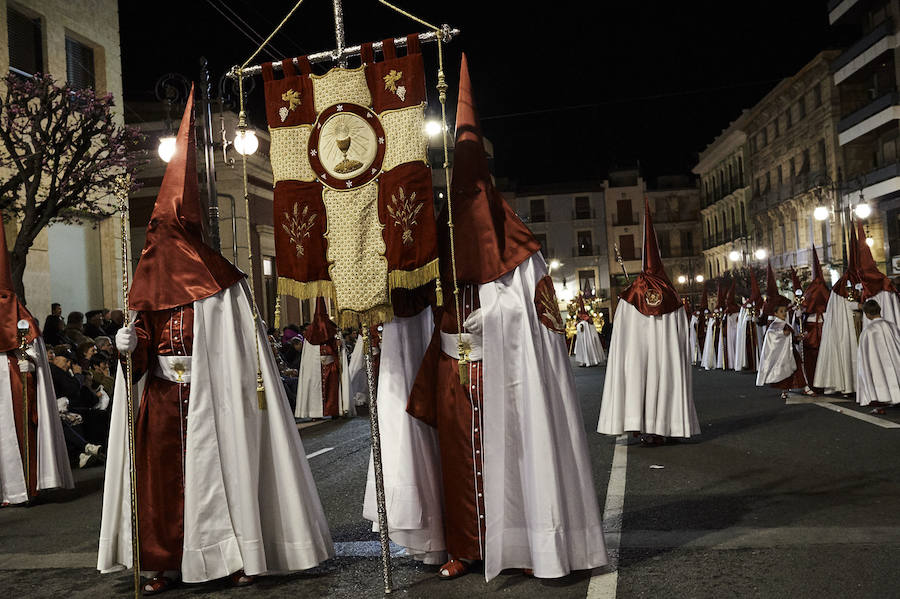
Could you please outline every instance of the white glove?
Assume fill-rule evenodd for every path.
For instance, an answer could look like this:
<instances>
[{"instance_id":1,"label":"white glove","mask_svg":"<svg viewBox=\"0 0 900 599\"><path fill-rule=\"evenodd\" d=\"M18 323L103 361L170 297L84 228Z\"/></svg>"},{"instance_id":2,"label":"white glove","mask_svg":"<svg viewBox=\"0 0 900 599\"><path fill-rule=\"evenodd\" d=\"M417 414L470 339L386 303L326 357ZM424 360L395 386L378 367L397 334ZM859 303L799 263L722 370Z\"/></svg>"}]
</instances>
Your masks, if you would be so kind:
<instances>
[{"instance_id":1,"label":"white glove","mask_svg":"<svg viewBox=\"0 0 900 599\"><path fill-rule=\"evenodd\" d=\"M72 413L67 413L62 416L71 424L74 425L78 425L83 423L83 418L81 415Z\"/></svg>"},{"instance_id":2,"label":"white glove","mask_svg":"<svg viewBox=\"0 0 900 599\"><path fill-rule=\"evenodd\" d=\"M136 349L138 342L138 337L132 325L127 327L123 327L116 333L115 340L116 348L121 352L131 353Z\"/></svg>"},{"instance_id":3,"label":"white glove","mask_svg":"<svg viewBox=\"0 0 900 599\"><path fill-rule=\"evenodd\" d=\"M69 400L65 397L59 397L57 399L58 411L61 413L68 413Z\"/></svg>"},{"instance_id":4,"label":"white glove","mask_svg":"<svg viewBox=\"0 0 900 599\"><path fill-rule=\"evenodd\" d=\"M20 373L34 372L34 366L32 362L26 359L19 359L18 362L18 366Z\"/></svg>"}]
</instances>

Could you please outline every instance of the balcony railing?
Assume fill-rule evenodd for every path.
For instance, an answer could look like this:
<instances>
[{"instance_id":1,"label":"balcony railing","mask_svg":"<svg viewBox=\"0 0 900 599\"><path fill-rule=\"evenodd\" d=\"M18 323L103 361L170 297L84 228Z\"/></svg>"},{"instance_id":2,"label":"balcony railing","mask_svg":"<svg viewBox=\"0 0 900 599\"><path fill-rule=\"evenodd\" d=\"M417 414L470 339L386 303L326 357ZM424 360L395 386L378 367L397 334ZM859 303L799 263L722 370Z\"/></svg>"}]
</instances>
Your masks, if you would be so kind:
<instances>
[{"instance_id":1,"label":"balcony railing","mask_svg":"<svg viewBox=\"0 0 900 599\"><path fill-rule=\"evenodd\" d=\"M831 64L831 68L832 72L838 71L878 42L885 37L894 32L894 26L892 20L888 18L851 46Z\"/></svg>"},{"instance_id":2,"label":"balcony railing","mask_svg":"<svg viewBox=\"0 0 900 599\"><path fill-rule=\"evenodd\" d=\"M531 213L528 222L537 223L549 222L549 215L545 212L540 213Z\"/></svg>"},{"instance_id":3,"label":"balcony railing","mask_svg":"<svg viewBox=\"0 0 900 599\"><path fill-rule=\"evenodd\" d=\"M638 212L634 212L629 215L622 215L616 214L613 219L613 226L635 226L640 224L640 216Z\"/></svg>"},{"instance_id":4,"label":"balcony railing","mask_svg":"<svg viewBox=\"0 0 900 599\"><path fill-rule=\"evenodd\" d=\"M900 104L900 94L896 89L879 97L868 104L839 120L837 127L839 133L842 133L856 125L894 105Z\"/></svg>"},{"instance_id":5,"label":"balcony railing","mask_svg":"<svg viewBox=\"0 0 900 599\"><path fill-rule=\"evenodd\" d=\"M587 210L576 210L572 212L572 220L588 220L596 218L596 210L592 209Z\"/></svg>"},{"instance_id":6,"label":"balcony railing","mask_svg":"<svg viewBox=\"0 0 900 599\"><path fill-rule=\"evenodd\" d=\"M602 255L601 250L599 245L590 245L586 244L583 246L580 245L572 249L572 257L587 257L598 256Z\"/></svg>"}]
</instances>

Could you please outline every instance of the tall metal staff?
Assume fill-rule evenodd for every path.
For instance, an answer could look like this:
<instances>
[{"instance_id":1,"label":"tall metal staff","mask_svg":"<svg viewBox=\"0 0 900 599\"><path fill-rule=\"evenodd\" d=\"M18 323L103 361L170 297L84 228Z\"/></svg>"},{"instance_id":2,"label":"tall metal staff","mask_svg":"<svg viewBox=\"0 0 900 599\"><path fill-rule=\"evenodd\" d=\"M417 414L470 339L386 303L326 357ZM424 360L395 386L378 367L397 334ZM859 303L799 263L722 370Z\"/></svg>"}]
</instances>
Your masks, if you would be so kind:
<instances>
[{"instance_id":1,"label":"tall metal staff","mask_svg":"<svg viewBox=\"0 0 900 599\"><path fill-rule=\"evenodd\" d=\"M30 499L29 495L30 473L30 450L29 427L30 423L29 412L29 404L27 378L27 369L20 368L20 376L22 381L23 403L23 410L22 423L24 454L23 463L25 483L26 502ZM30 328L29 322L23 319L17 322L17 330L19 338L20 361L28 362L28 357L26 353L27 345L27 335Z\"/></svg>"},{"instance_id":2,"label":"tall metal staff","mask_svg":"<svg viewBox=\"0 0 900 599\"><path fill-rule=\"evenodd\" d=\"M130 479L131 521L132 531L132 547L134 594L136 599L141 596L140 566L140 548L138 514L137 480L135 453L135 434L132 355L128 352L125 359L124 368ZM129 235L130 227L129 216L128 193L131 186L129 176L118 176L116 180L116 192L121 219L122 257L122 291L124 318L124 327L130 326L131 320L129 301L129 274L130 270L129 255Z\"/></svg>"}]
</instances>

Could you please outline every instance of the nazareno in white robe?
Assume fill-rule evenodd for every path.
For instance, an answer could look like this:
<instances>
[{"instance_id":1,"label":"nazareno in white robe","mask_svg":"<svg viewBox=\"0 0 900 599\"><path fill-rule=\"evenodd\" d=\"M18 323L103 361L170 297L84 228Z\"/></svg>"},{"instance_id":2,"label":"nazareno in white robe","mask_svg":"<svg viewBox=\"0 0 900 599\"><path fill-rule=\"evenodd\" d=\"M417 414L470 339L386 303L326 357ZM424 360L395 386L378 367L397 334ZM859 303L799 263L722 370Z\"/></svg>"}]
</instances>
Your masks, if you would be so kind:
<instances>
[{"instance_id":1,"label":"nazareno in white robe","mask_svg":"<svg viewBox=\"0 0 900 599\"><path fill-rule=\"evenodd\" d=\"M689 341L688 346L690 358L692 365L700 365L702 358L703 348L700 347L698 330L699 326L699 317L695 314L691 316L689 323Z\"/></svg>"},{"instance_id":2,"label":"nazareno in white robe","mask_svg":"<svg viewBox=\"0 0 900 599\"><path fill-rule=\"evenodd\" d=\"M859 336L857 384L857 403L863 406L876 402L895 404L900 403L900 328L895 324L882 318L869 321Z\"/></svg>"},{"instance_id":3,"label":"nazareno in white robe","mask_svg":"<svg viewBox=\"0 0 900 599\"><path fill-rule=\"evenodd\" d=\"M742 307L739 313L736 330L736 334L734 358L734 362L733 366L735 371L741 371L750 367L750 363L746 341L750 327L757 327L757 340L753 347L753 351L757 351L756 362L758 363L759 354L758 349L760 345L759 338L764 335L764 331L759 331L759 327L751 318L751 312L747 308Z\"/></svg>"},{"instance_id":4,"label":"nazareno in white robe","mask_svg":"<svg viewBox=\"0 0 900 599\"><path fill-rule=\"evenodd\" d=\"M881 315L883 319L900 327L900 297L896 292L883 290L878 293L872 298L878 303L881 308ZM862 321L864 329L870 321L867 318L863 317Z\"/></svg>"},{"instance_id":5,"label":"nazareno in white robe","mask_svg":"<svg viewBox=\"0 0 900 599\"><path fill-rule=\"evenodd\" d=\"M576 363L582 366L592 367L601 364L607 359L601 343L600 338L593 324L585 320L579 320L576 328L577 332L575 347L575 353Z\"/></svg>"},{"instance_id":6,"label":"nazareno in white robe","mask_svg":"<svg viewBox=\"0 0 900 599\"><path fill-rule=\"evenodd\" d=\"M723 321L723 328L725 328L724 324L727 318L727 327L724 335L720 335L716 359L716 369L734 370L734 363L737 333L738 313L724 314Z\"/></svg>"},{"instance_id":7,"label":"nazareno in white robe","mask_svg":"<svg viewBox=\"0 0 900 599\"><path fill-rule=\"evenodd\" d=\"M617 306L604 385L597 432L614 436L633 431L669 437L689 437L701 433L692 395L692 376L689 357L686 350L687 322L679 311L659 316L645 316L628 302L621 300Z\"/></svg>"},{"instance_id":8,"label":"nazareno in white robe","mask_svg":"<svg viewBox=\"0 0 900 599\"><path fill-rule=\"evenodd\" d=\"M853 393L856 389L857 361L858 344L853 311L859 305L831 291L827 305L822 330L822 334L816 366L814 380L811 386L824 389L825 393Z\"/></svg>"},{"instance_id":9,"label":"nazareno in white robe","mask_svg":"<svg viewBox=\"0 0 900 599\"><path fill-rule=\"evenodd\" d=\"M766 330L763 347L760 357L756 382L756 386L778 383L790 377L798 367L793 353L793 335L784 335L786 322L776 317Z\"/></svg>"},{"instance_id":10,"label":"nazareno in white robe","mask_svg":"<svg viewBox=\"0 0 900 599\"><path fill-rule=\"evenodd\" d=\"M302 347L300 365L298 375L298 388L294 416L298 418L322 418L324 413L322 369L320 346L312 344L304 340ZM341 416L352 416L356 414L356 405L351 395L350 372L347 357L346 347L342 342L336 359L340 360L339 412Z\"/></svg>"},{"instance_id":11,"label":"nazareno in white robe","mask_svg":"<svg viewBox=\"0 0 900 599\"><path fill-rule=\"evenodd\" d=\"M262 323L253 324L247 282L243 280L229 288L193 304L195 315L185 466L183 581L202 582L223 577L242 569L248 575L304 570L314 567L334 554L331 536L304 451ZM129 470L124 377L119 368L107 457L97 569L105 573L132 566ZM266 393L266 410L259 410L254 372L258 347ZM136 392L134 405L136 413L140 396Z\"/></svg>"},{"instance_id":12,"label":"nazareno in white robe","mask_svg":"<svg viewBox=\"0 0 900 599\"><path fill-rule=\"evenodd\" d=\"M364 357L364 345L362 336L359 336L349 359L348 370L350 397L350 403L355 406L367 404L369 395L368 384Z\"/></svg>"},{"instance_id":13,"label":"nazareno in white robe","mask_svg":"<svg viewBox=\"0 0 900 599\"><path fill-rule=\"evenodd\" d=\"M715 340L715 327L716 319L708 316L706 332L701 359L701 366L706 370L711 370L716 367L717 359L717 343Z\"/></svg>"},{"instance_id":14,"label":"nazareno in white robe","mask_svg":"<svg viewBox=\"0 0 900 599\"><path fill-rule=\"evenodd\" d=\"M377 395L378 418L381 438L382 460L389 534L392 541L406 548L408 554L429 564L442 564L447 559L443 523L443 501L440 456L436 429L409 415L406 411L409 395L433 333L434 323L431 307L412 317L397 317L383 325ZM373 463L370 455L363 511L364 518L373 522L373 530L378 531L378 520Z\"/></svg>"},{"instance_id":15,"label":"nazareno in white robe","mask_svg":"<svg viewBox=\"0 0 900 599\"><path fill-rule=\"evenodd\" d=\"M36 401L38 421L37 440L37 490L59 488L74 488L74 483L70 467L44 342L39 336L27 352L33 358L35 367L36 397L30 397L30 401ZM0 354L0 503L19 504L28 500L24 471L16 430L11 391L11 378L8 361L5 354Z\"/></svg>"}]
</instances>

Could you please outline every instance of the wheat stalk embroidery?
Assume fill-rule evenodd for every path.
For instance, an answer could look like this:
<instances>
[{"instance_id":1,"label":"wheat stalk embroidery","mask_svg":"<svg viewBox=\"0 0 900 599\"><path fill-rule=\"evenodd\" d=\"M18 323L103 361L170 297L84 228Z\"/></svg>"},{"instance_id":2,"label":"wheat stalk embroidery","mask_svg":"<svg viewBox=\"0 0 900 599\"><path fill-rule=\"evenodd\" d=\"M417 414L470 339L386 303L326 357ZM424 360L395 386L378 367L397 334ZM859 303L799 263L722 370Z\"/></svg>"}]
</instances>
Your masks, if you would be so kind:
<instances>
[{"instance_id":1,"label":"wheat stalk embroidery","mask_svg":"<svg viewBox=\"0 0 900 599\"><path fill-rule=\"evenodd\" d=\"M284 213L284 217L286 221L282 225L283 230L288 234L291 242L295 245L298 257L304 256L304 239L310 236L310 232L317 219L318 213L309 213L309 205L303 207L302 214L299 209L299 204L293 204L293 214Z\"/></svg>"},{"instance_id":2,"label":"wheat stalk embroidery","mask_svg":"<svg viewBox=\"0 0 900 599\"><path fill-rule=\"evenodd\" d=\"M407 198L402 187L399 187L397 195L392 195L392 203L387 205L387 210L395 225L402 228L402 242L406 245L410 245L414 243L412 228L417 225L417 217L424 204L420 201L416 202L416 192L414 192Z\"/></svg>"}]
</instances>

